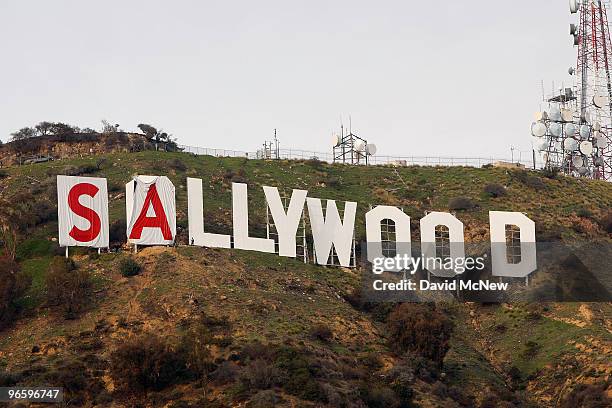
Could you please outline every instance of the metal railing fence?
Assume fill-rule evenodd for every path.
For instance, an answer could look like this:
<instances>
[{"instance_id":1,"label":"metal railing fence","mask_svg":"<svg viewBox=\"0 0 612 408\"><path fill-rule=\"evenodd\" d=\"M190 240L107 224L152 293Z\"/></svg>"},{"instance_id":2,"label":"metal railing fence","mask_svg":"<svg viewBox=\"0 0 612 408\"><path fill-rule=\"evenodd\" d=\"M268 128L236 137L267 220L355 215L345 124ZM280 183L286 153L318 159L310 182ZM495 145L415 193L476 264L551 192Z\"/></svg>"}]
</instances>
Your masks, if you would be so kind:
<instances>
[{"instance_id":1,"label":"metal railing fence","mask_svg":"<svg viewBox=\"0 0 612 408\"><path fill-rule=\"evenodd\" d=\"M526 161L521 155L515 159L492 157L456 157L434 156L399 156L375 155L368 158L368 165L376 165L409 166L415 165L422 166L456 166L481 167L501 162L519 164L529 168L534 168L534 163L532 159ZM261 159L261 152L235 150L199 147L184 145L177 145L181 151L197 155L205 155L217 157L233 157L251 159ZM334 162L332 152L320 152L297 149L280 149L278 159L287 160L318 160L330 163ZM540 159L536 159L535 168L542 168L543 164ZM355 164L366 164L364 162ZM275 159L278 157L269 157Z\"/></svg>"}]
</instances>

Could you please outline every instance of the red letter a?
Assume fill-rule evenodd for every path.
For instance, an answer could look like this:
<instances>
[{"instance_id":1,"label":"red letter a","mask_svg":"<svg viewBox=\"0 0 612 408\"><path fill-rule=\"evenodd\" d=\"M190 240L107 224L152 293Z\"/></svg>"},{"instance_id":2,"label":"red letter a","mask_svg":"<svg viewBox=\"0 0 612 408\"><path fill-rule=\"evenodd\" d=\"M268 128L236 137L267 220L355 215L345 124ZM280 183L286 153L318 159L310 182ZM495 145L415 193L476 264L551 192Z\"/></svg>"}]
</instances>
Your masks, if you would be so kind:
<instances>
[{"instance_id":1,"label":"red letter a","mask_svg":"<svg viewBox=\"0 0 612 408\"><path fill-rule=\"evenodd\" d=\"M172 235L164 209L156 189L156 185L152 184L149 189L145 198L143 206L139 215L133 227L129 239L140 239L143 227L160 228L163 236L164 240L172 240ZM152 204L155 215L155 217L147 217L148 207Z\"/></svg>"},{"instance_id":2,"label":"red letter a","mask_svg":"<svg viewBox=\"0 0 612 408\"><path fill-rule=\"evenodd\" d=\"M98 214L93 210L84 206L79 202L79 198L83 195L93 197L98 193L99 189L97 186L89 183L80 183L72 187L68 196L68 204L70 209L77 215L89 221L90 225L89 229L83 231L74 225L69 234L72 238L79 242L89 242L94 240L100 232L101 228L101 222Z\"/></svg>"}]
</instances>

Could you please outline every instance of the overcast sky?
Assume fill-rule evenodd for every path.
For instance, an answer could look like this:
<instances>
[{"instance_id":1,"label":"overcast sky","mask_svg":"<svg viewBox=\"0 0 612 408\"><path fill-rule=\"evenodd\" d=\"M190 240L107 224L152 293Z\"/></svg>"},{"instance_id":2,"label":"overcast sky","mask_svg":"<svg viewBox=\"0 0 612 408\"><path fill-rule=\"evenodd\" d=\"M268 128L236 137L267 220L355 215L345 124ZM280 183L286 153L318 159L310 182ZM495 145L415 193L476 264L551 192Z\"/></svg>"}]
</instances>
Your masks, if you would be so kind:
<instances>
[{"instance_id":1,"label":"overcast sky","mask_svg":"<svg viewBox=\"0 0 612 408\"><path fill-rule=\"evenodd\" d=\"M291 1L129 1L1 0L0 7L0 139L6 142L11 132L43 120L58 121L99 129L101 118L120 125L123 130L135 130L138 123L150 123L172 133L183 144L253 151L277 129L282 146L328 152L332 133L352 115L353 132L378 145L380 154L509 157L511 144L528 151L532 146L528 128L541 102L541 79L549 92L553 82L571 81L566 69L576 60L567 25L578 17L570 15L567 0L466 1L446 0L435 1Z\"/></svg>"}]
</instances>

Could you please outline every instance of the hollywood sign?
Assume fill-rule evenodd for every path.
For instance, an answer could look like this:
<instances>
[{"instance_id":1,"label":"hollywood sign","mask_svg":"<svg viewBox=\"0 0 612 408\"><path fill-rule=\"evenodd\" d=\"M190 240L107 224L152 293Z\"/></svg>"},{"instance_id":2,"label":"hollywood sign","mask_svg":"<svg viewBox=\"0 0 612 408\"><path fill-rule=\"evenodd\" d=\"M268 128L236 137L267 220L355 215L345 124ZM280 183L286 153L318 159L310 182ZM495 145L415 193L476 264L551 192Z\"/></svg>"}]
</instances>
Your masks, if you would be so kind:
<instances>
[{"instance_id":1,"label":"hollywood sign","mask_svg":"<svg viewBox=\"0 0 612 408\"><path fill-rule=\"evenodd\" d=\"M263 186L265 199L278 234L278 256L296 258L296 234L306 206L310 223L316 262L325 266L334 248L340 265L349 267L352 253L357 202L345 202L342 218L334 200L326 200L326 211L320 198L309 197L306 190L293 190L286 209L276 187ZM107 183L105 178L57 176L59 232L59 244L63 247L75 246L105 248L109 247L109 219ZM175 187L166 176L138 176L126 184L126 232L128 242L137 245L169 245L174 243L176 232L176 214ZM204 198L201 178L187 178L189 243L196 246L216 248L232 248L269 253L276 253L274 239L249 236L248 194L246 183L232 183L232 211L233 235L206 232L203 218ZM535 223L522 213L491 211L489 215L490 227L492 267L494 276L526 277L536 269ZM397 256L411 256L411 240L410 217L397 207L378 206L365 213L367 258L370 262L382 256L382 220L392 220L395 225L396 247ZM423 256L436 257L435 228L441 225L447 227L449 232L451 258L465 258L463 223L450 213L432 212L420 220L421 250ZM520 228L521 262L514 264L506 262L506 228L509 224Z\"/></svg>"}]
</instances>

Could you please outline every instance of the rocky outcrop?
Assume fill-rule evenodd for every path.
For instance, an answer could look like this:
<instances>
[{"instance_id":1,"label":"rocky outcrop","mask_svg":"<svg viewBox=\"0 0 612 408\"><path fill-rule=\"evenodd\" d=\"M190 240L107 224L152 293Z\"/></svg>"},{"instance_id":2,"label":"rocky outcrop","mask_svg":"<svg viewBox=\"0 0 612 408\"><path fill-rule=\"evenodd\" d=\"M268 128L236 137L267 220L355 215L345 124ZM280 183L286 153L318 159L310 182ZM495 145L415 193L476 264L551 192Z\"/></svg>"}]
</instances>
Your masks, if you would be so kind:
<instances>
[{"instance_id":1,"label":"rocky outcrop","mask_svg":"<svg viewBox=\"0 0 612 408\"><path fill-rule=\"evenodd\" d=\"M124 152L148 150L156 149L155 142L141 134L133 133L117 132L106 134L92 133L61 135L54 135L35 137L23 140L10 142L0 147L0 164L4 167L27 163L38 158L55 160L69 158L118 152Z\"/></svg>"}]
</instances>

